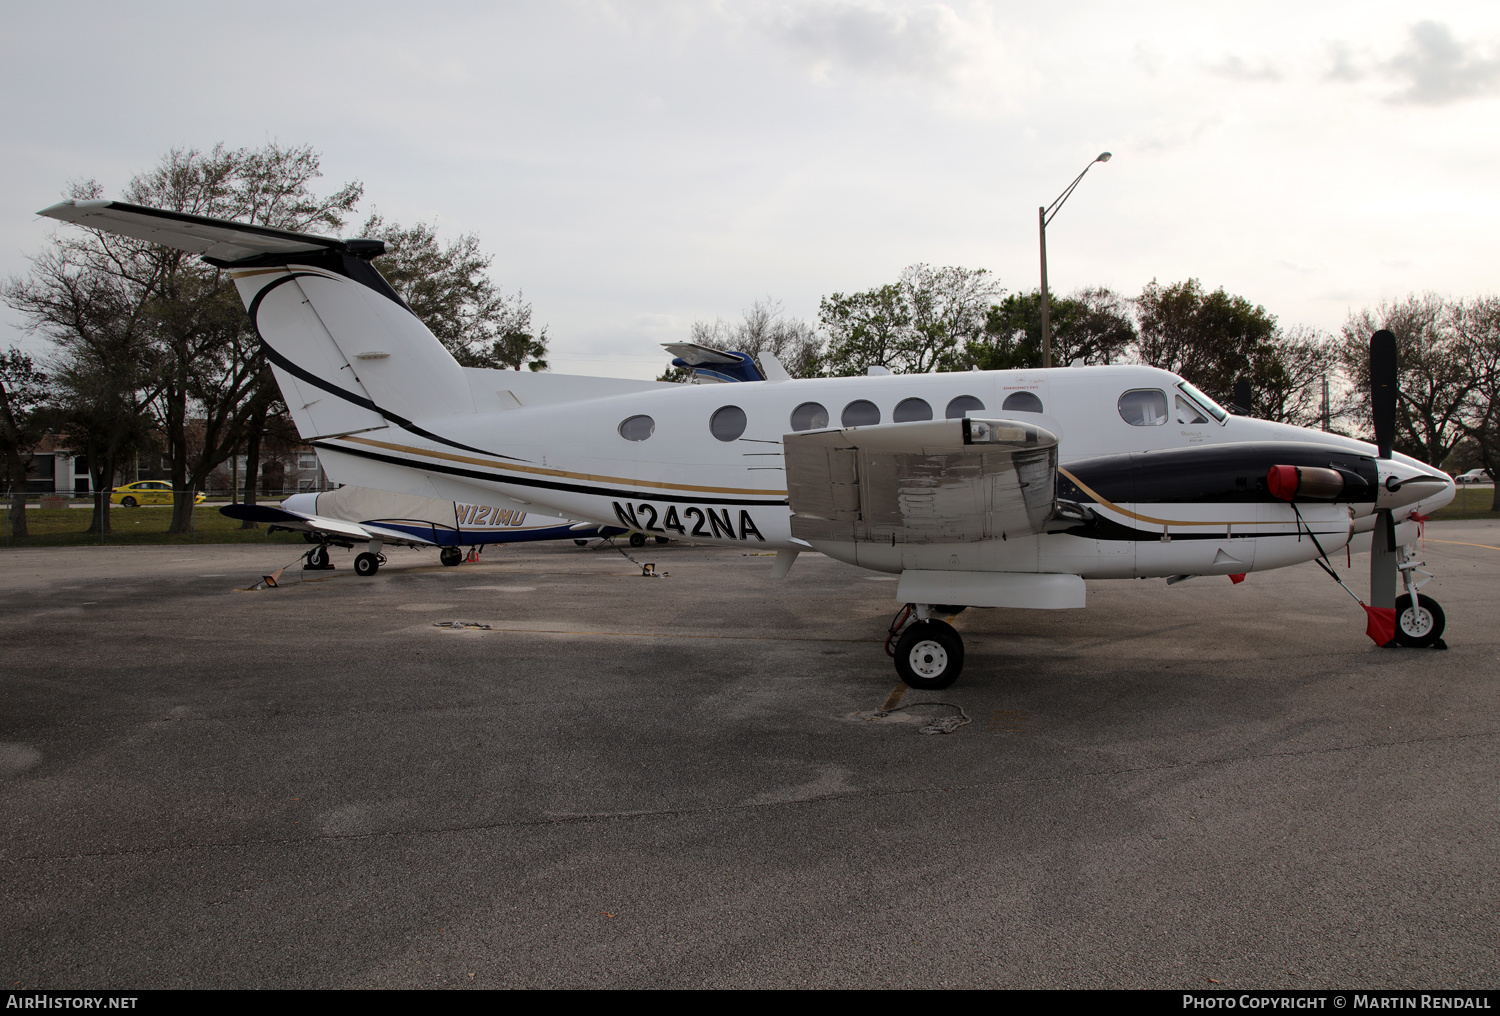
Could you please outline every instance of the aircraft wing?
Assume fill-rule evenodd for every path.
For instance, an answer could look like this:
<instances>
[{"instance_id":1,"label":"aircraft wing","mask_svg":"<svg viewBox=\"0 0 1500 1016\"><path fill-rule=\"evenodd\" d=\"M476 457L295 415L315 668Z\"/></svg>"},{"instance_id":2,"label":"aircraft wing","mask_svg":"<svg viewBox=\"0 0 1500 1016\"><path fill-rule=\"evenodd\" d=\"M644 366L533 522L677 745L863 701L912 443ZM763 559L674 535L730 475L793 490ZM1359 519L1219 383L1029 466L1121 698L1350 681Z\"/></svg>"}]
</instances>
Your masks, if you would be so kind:
<instances>
[{"instance_id":1,"label":"aircraft wing","mask_svg":"<svg viewBox=\"0 0 1500 1016\"><path fill-rule=\"evenodd\" d=\"M329 249L342 250L348 247L346 241L267 227L139 206L112 200L74 200L70 199L41 210L38 214L90 228L111 232L226 261L234 261L262 254L297 254Z\"/></svg>"},{"instance_id":2,"label":"aircraft wing","mask_svg":"<svg viewBox=\"0 0 1500 1016\"><path fill-rule=\"evenodd\" d=\"M968 542L1041 532L1054 509L1058 437L1039 426L1011 420L948 419L786 434L784 444L793 537L806 541L918 543Z\"/></svg>"},{"instance_id":3,"label":"aircraft wing","mask_svg":"<svg viewBox=\"0 0 1500 1016\"><path fill-rule=\"evenodd\" d=\"M281 528L345 538L366 542L376 535L372 530L352 522L288 510L280 507L265 505L232 504L221 507L219 512L231 518L273 525ZM403 534L401 538L410 539Z\"/></svg>"}]
</instances>

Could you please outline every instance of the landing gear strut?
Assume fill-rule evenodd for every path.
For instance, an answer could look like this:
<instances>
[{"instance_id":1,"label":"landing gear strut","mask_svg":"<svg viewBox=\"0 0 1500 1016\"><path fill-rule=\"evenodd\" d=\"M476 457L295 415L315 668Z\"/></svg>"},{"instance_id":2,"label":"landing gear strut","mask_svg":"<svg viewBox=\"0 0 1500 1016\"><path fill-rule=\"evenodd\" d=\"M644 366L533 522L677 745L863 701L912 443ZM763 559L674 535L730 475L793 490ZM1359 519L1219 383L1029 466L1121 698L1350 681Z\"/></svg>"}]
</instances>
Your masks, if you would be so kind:
<instances>
[{"instance_id":1,"label":"landing gear strut","mask_svg":"<svg viewBox=\"0 0 1500 1016\"><path fill-rule=\"evenodd\" d=\"M960 635L951 625L929 616L931 605L916 604L903 611L902 619L916 615L916 619L893 631L899 633L893 653L897 672L901 680L910 687L921 690L939 690L951 686L961 674L964 661L964 646Z\"/></svg>"},{"instance_id":2,"label":"landing gear strut","mask_svg":"<svg viewBox=\"0 0 1500 1016\"><path fill-rule=\"evenodd\" d=\"M1405 546L1398 553L1397 566L1406 592L1395 600L1396 621L1395 640L1400 645L1410 647L1428 647L1440 644L1446 623L1444 613L1437 601L1417 591L1433 577L1422 568L1425 562L1416 560L1416 546ZM1419 573L1423 578L1415 579Z\"/></svg>"}]
</instances>

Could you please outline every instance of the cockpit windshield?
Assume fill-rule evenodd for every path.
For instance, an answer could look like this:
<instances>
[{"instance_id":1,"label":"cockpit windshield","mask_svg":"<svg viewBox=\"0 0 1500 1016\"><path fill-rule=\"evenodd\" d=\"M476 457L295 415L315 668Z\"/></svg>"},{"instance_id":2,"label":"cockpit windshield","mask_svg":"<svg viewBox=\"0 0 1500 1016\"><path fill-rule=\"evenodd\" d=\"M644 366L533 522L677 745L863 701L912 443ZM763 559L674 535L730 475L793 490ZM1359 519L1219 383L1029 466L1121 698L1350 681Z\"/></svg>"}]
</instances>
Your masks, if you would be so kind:
<instances>
[{"instance_id":1,"label":"cockpit windshield","mask_svg":"<svg viewBox=\"0 0 1500 1016\"><path fill-rule=\"evenodd\" d=\"M1215 420L1222 424L1227 419L1228 413L1221 407L1189 382L1184 381L1179 383L1178 387L1205 410L1213 416Z\"/></svg>"}]
</instances>

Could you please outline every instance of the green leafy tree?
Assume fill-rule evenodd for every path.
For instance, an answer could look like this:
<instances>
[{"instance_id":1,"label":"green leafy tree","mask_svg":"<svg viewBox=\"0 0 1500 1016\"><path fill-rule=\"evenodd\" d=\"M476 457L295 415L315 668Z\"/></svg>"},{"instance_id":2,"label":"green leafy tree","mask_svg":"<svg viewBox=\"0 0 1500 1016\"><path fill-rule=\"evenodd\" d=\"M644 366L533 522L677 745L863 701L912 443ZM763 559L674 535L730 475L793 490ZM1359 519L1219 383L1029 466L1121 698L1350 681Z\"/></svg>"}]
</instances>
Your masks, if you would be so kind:
<instances>
[{"instance_id":1,"label":"green leafy tree","mask_svg":"<svg viewBox=\"0 0 1500 1016\"><path fill-rule=\"evenodd\" d=\"M1106 287L1079 290L1066 298L1049 297L1049 326L1054 364L1065 365L1081 360L1087 364L1104 364L1117 361L1138 338L1127 300ZM964 364L987 370L1041 367L1042 357L1040 289L1024 294L1011 294L988 309L983 335L965 345Z\"/></svg>"},{"instance_id":2,"label":"green leafy tree","mask_svg":"<svg viewBox=\"0 0 1500 1016\"><path fill-rule=\"evenodd\" d=\"M241 443L251 416L251 396L263 371L258 343L228 274L187 253L144 241L70 227L57 233L26 279L13 279L6 287L6 300L25 314L32 329L45 332L67 350L89 349L89 356L75 364L81 392L130 383L130 365L99 360L104 356L125 356L150 367L141 389L167 449L175 498L171 529L182 533L191 527L193 494ZM257 149L172 150L155 168L132 179L121 197L131 203L294 230L324 233L337 232L363 191L359 183L350 183L329 195L316 194L312 184L321 174L318 154L308 147L283 147L273 143ZM99 183L90 180L71 189L74 198L104 197ZM82 289L105 296L95 306L70 300L71 292ZM82 337L86 334L129 334L130 341L96 343ZM108 488L112 475L95 485Z\"/></svg>"},{"instance_id":3,"label":"green leafy tree","mask_svg":"<svg viewBox=\"0 0 1500 1016\"><path fill-rule=\"evenodd\" d=\"M1276 317L1242 297L1230 295L1221 288L1208 293L1195 278L1163 287L1153 279L1136 301L1139 335L1135 356L1142 363L1173 371L1222 401L1230 399L1237 379L1248 378L1254 390L1264 390L1278 369L1273 342L1277 329Z\"/></svg>"},{"instance_id":4,"label":"green leafy tree","mask_svg":"<svg viewBox=\"0 0 1500 1016\"><path fill-rule=\"evenodd\" d=\"M826 376L862 375L870 366L882 366L896 373L920 373L964 367L964 350L983 335L991 305L1004 291L987 270L917 264L904 269L900 281L854 294L835 293L822 299L819 319L830 340L821 371Z\"/></svg>"},{"instance_id":5,"label":"green leafy tree","mask_svg":"<svg viewBox=\"0 0 1500 1016\"><path fill-rule=\"evenodd\" d=\"M462 366L540 371L548 369L548 339L546 327L533 327L532 308L519 292L512 296L505 295L486 274L493 259L482 252L477 235L467 233L446 244L440 243L433 225L419 222L409 227L372 215L363 225L361 236L385 240L388 252L378 260L379 271Z\"/></svg>"},{"instance_id":6,"label":"green leafy tree","mask_svg":"<svg viewBox=\"0 0 1500 1016\"><path fill-rule=\"evenodd\" d=\"M27 536L27 522L25 512L27 489L26 475L33 449L41 437L37 411L47 393L48 380L45 374L37 369L31 358L19 349L13 347L0 355L0 451L7 481L12 494L10 510L11 532L17 536Z\"/></svg>"}]
</instances>

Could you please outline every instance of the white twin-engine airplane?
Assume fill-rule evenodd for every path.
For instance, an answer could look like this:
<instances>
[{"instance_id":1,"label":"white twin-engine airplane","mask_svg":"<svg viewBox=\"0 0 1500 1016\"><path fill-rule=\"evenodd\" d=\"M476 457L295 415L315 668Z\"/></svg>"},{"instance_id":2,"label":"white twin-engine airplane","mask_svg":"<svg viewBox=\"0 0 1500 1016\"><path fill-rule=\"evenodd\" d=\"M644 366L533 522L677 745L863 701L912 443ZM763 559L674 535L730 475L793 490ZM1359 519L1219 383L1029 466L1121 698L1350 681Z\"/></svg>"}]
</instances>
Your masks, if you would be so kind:
<instances>
[{"instance_id":1,"label":"white twin-engine airplane","mask_svg":"<svg viewBox=\"0 0 1500 1016\"><path fill-rule=\"evenodd\" d=\"M1394 339L1377 332L1373 374L1378 444L1229 414L1177 375L1149 367L1119 366L791 380L772 356L760 357L768 380L727 385L690 385L461 368L376 271L381 241L332 239L100 200L62 202L39 214L200 254L235 279L296 425L337 482L523 510L539 504L562 516L702 542L777 550L775 575L785 575L799 551L810 549L858 566L899 575L895 598L910 606L894 652L899 675L914 688L946 688L963 668L963 641L943 618L968 606L1053 609L1084 607L1086 579L1231 575L1315 561L1344 546L1372 550L1371 637L1409 644L1433 644L1442 632L1442 609L1417 591L1416 520L1454 497L1451 477L1391 449L1396 397ZM1395 601L1398 572L1407 594Z\"/></svg>"}]
</instances>

